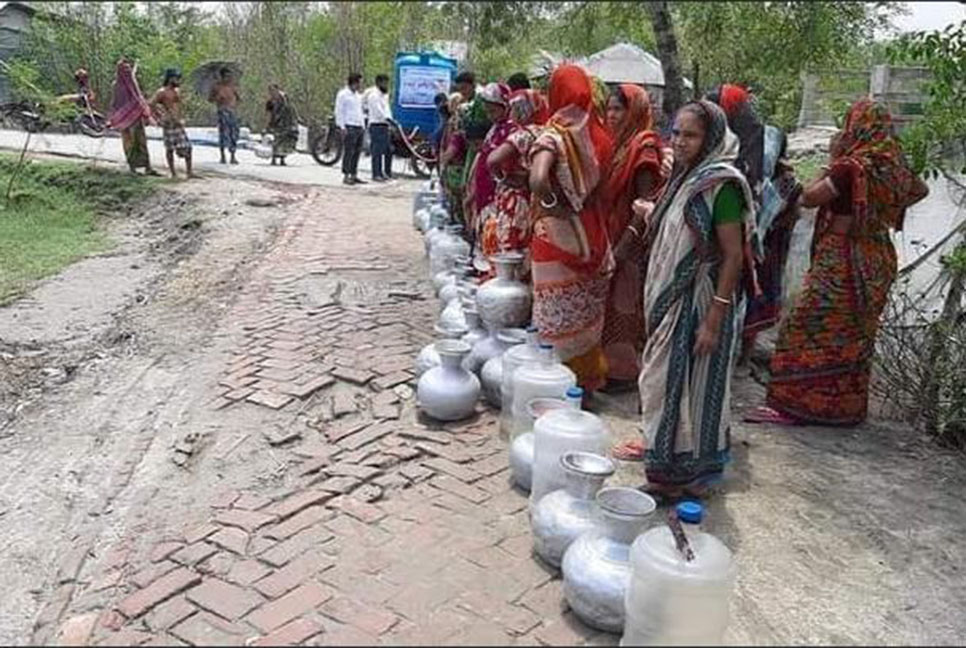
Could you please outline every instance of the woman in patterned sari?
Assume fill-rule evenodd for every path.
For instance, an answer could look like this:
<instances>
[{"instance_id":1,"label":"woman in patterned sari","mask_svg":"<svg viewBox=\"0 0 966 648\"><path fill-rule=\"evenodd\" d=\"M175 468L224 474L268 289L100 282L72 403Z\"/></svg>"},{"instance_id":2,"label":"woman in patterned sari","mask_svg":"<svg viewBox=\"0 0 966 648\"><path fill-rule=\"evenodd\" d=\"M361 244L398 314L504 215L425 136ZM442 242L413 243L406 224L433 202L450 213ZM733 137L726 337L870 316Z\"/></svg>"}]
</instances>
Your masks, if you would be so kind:
<instances>
[{"instance_id":1,"label":"woman in patterned sari","mask_svg":"<svg viewBox=\"0 0 966 648\"><path fill-rule=\"evenodd\" d=\"M646 222L645 246L650 250L643 299L647 340L642 354L639 384L643 420L647 490L657 497L672 500L685 496L699 497L721 478L730 451L730 381L739 323L736 302L742 270L750 273L751 250L757 246L752 195L744 175L733 165L738 153L738 139L728 128L722 108L706 100L686 104L677 114L672 131L675 167L667 189Z\"/></svg>"},{"instance_id":2,"label":"woman in patterned sari","mask_svg":"<svg viewBox=\"0 0 966 648\"><path fill-rule=\"evenodd\" d=\"M131 173L136 173L136 169L144 168L147 175L160 175L151 167L144 124L154 122L148 102L141 92L136 77L136 64L126 59L122 59L117 64L111 111L108 122L110 127L121 131L122 146Z\"/></svg>"},{"instance_id":3,"label":"woman in patterned sari","mask_svg":"<svg viewBox=\"0 0 966 648\"><path fill-rule=\"evenodd\" d=\"M498 215L496 200L497 196L497 183L490 167L487 163L489 155L502 145L519 126L511 119L509 108L510 89L501 83L490 83L484 87L479 96L483 103L488 119L492 124L479 149L471 180L473 184L472 197L476 231L475 240L479 241L482 254L487 259L500 251L494 237L484 238L484 232L493 229Z\"/></svg>"},{"instance_id":4,"label":"woman in patterned sari","mask_svg":"<svg viewBox=\"0 0 966 648\"><path fill-rule=\"evenodd\" d=\"M644 230L645 203L656 201L666 180L662 166L663 157L660 139L654 130L651 106L647 92L639 86L624 83L613 90L607 103L607 121L617 143L612 169L602 188L604 200L608 205L607 231L614 248L616 270L611 282L603 333L603 346L609 368L607 391L624 391L634 389L640 368L639 359L643 348L642 277L646 255L640 235Z\"/></svg>"},{"instance_id":5,"label":"woman in patterned sari","mask_svg":"<svg viewBox=\"0 0 966 648\"><path fill-rule=\"evenodd\" d=\"M767 407L758 408L747 420L782 424L811 423L826 425L857 425L866 419L871 363L879 320L897 271L897 258L889 230L902 230L906 209L926 196L929 188L907 167L887 109L869 98L854 103L847 116L843 130L832 145L830 169L803 192L800 202L804 207L819 207L813 239L812 264L803 289L789 316L783 321L771 366L771 379L767 396Z\"/></svg>"},{"instance_id":6,"label":"woman in patterned sari","mask_svg":"<svg viewBox=\"0 0 966 648\"><path fill-rule=\"evenodd\" d=\"M528 157L531 146L541 131L549 116L546 99L537 90L523 89L512 94L509 101L510 117L517 127L485 160L496 183L494 204L495 214L484 225L481 243L483 250L489 254L498 252L517 251L529 256L530 224L530 191L528 183Z\"/></svg>"},{"instance_id":7,"label":"woman in patterned sari","mask_svg":"<svg viewBox=\"0 0 966 648\"><path fill-rule=\"evenodd\" d=\"M545 340L554 345L558 356L576 373L579 383L588 395L605 384L607 372L606 359L600 346L609 280L614 264L605 224L606 213L599 189L603 178L608 175L613 152L613 141L594 102L593 84L587 73L577 65L562 65L555 69L550 79L548 97L552 116L530 150L530 185L533 197L533 227L531 243L531 267L534 290L533 320Z\"/></svg>"}]
</instances>

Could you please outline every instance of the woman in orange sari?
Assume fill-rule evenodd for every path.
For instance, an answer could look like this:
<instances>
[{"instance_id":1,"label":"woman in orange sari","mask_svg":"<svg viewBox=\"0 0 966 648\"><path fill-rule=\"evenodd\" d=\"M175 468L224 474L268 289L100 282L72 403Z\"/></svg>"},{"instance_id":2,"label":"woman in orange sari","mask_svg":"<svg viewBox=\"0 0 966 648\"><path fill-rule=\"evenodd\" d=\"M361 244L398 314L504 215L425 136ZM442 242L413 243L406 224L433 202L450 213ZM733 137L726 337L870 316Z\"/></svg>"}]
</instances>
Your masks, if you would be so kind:
<instances>
[{"instance_id":1,"label":"woman in orange sari","mask_svg":"<svg viewBox=\"0 0 966 648\"><path fill-rule=\"evenodd\" d=\"M869 98L856 102L849 111L843 130L832 146L830 169L803 192L800 202L804 207L820 207L813 237L812 264L802 292L788 317L782 322L771 366L771 379L767 395L767 407L758 408L746 420L782 424L811 423L826 425L857 425L866 419L870 372L878 324L897 271L897 258L889 230L902 230L906 209L926 196L929 188L907 167L887 109Z\"/></svg>"},{"instance_id":2,"label":"woman in orange sari","mask_svg":"<svg viewBox=\"0 0 966 648\"><path fill-rule=\"evenodd\" d=\"M533 198L533 229L531 243L531 268L534 291L533 322L539 328L541 337L554 345L558 356L576 373L579 383L588 395L606 383L607 365L601 344L606 299L614 263L606 229L606 209L599 190L603 179L608 176L613 152L613 140L594 101L593 83L582 67L567 64L557 67L551 75L548 92L549 108L553 115L530 150L530 185Z\"/></svg>"},{"instance_id":3,"label":"woman in orange sari","mask_svg":"<svg viewBox=\"0 0 966 648\"><path fill-rule=\"evenodd\" d=\"M664 157L659 136L654 131L650 100L644 88L630 84L623 84L611 91L607 106L607 122L617 144L611 171L602 188L602 194L609 211L606 223L609 240L614 244L616 271L611 281L602 340L608 366L608 391L623 391L635 389L640 369L640 356L643 349L644 331L642 304L642 277L646 263L646 252L641 245L645 212L642 202L656 202L663 188L666 178L662 163Z\"/></svg>"}]
</instances>

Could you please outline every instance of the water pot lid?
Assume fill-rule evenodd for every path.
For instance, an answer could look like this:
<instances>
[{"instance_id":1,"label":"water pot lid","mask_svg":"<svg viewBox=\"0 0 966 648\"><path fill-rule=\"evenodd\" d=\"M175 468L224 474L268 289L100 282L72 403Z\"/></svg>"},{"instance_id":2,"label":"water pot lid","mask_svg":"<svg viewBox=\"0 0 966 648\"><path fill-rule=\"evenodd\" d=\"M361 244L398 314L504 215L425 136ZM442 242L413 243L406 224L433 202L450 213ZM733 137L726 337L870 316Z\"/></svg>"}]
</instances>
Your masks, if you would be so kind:
<instances>
[{"instance_id":1,"label":"water pot lid","mask_svg":"<svg viewBox=\"0 0 966 648\"><path fill-rule=\"evenodd\" d=\"M677 516L681 522L693 524L699 524L702 520L704 511L703 507L699 502L691 501L686 501L679 503L676 507Z\"/></svg>"}]
</instances>

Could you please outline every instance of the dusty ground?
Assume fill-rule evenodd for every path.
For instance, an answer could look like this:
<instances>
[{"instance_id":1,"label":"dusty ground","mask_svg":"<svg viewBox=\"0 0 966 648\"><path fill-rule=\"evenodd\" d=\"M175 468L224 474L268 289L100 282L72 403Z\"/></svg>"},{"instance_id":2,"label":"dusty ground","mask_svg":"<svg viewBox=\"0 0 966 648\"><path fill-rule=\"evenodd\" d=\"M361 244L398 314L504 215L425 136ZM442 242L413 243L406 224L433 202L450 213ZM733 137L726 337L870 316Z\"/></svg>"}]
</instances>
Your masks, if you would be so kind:
<instances>
[{"instance_id":1,"label":"dusty ground","mask_svg":"<svg viewBox=\"0 0 966 648\"><path fill-rule=\"evenodd\" d=\"M507 485L505 446L496 435L492 411L459 425L428 425L413 413L408 364L429 338L435 309L423 267L421 242L410 227L410 182L356 191L214 178L171 186L154 205L112 225L121 244L110 256L81 262L0 313L0 472L0 585L5 593L0 619L0 643L239 644L260 635L275 643L614 644L617 638L586 629L565 609L559 579L531 558L524 498ZM734 550L740 570L728 640L732 643L961 643L965 634L963 463L905 430L871 424L857 430L736 428L735 459L725 492L713 500L709 526ZM621 435L633 434L633 404L609 402L605 415ZM735 385L738 409L760 402L760 388L747 378ZM618 480L634 483L639 466L626 463Z\"/></svg>"}]
</instances>

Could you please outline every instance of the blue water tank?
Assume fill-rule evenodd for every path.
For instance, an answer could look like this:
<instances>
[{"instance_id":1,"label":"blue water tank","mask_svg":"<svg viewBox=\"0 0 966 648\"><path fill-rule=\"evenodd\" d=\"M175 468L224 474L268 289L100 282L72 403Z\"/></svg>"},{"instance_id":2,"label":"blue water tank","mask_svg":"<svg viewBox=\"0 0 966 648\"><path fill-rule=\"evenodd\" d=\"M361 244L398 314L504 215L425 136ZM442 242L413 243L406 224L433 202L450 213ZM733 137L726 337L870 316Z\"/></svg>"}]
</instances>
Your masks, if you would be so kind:
<instances>
[{"instance_id":1,"label":"blue water tank","mask_svg":"<svg viewBox=\"0 0 966 648\"><path fill-rule=\"evenodd\" d=\"M434 101L435 96L441 92L448 94L456 75L457 61L434 52L400 52L395 56L392 111L395 119L407 132L418 126L419 132L428 138L438 127L438 114Z\"/></svg>"}]
</instances>

